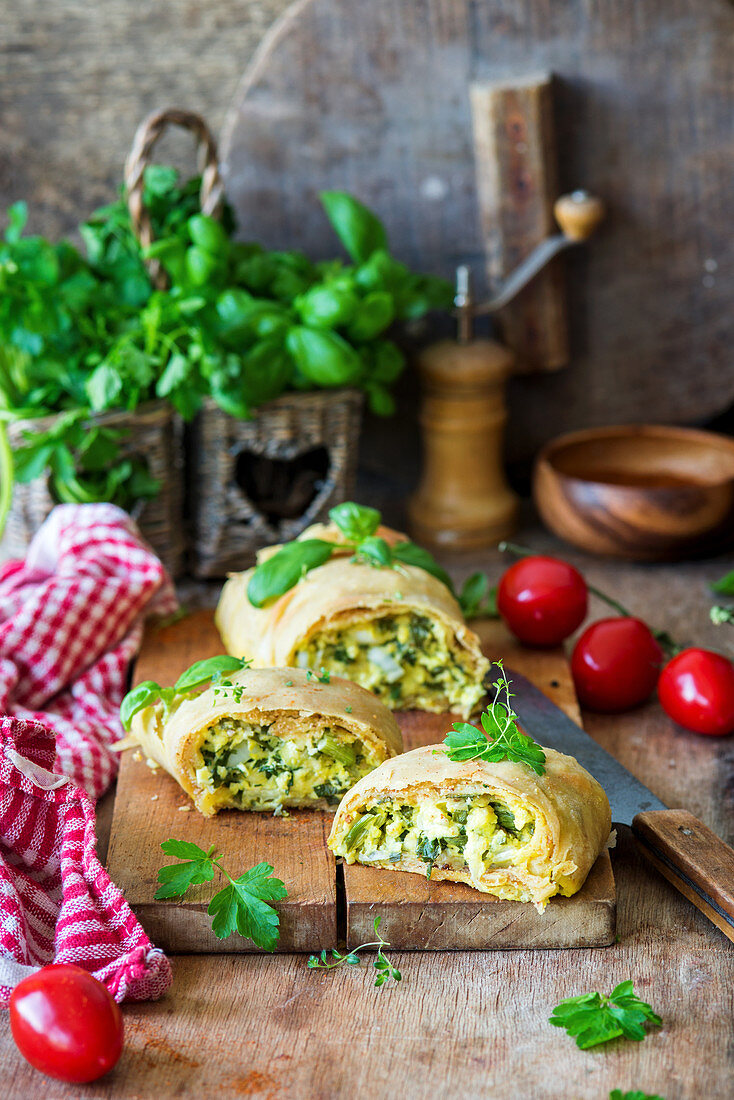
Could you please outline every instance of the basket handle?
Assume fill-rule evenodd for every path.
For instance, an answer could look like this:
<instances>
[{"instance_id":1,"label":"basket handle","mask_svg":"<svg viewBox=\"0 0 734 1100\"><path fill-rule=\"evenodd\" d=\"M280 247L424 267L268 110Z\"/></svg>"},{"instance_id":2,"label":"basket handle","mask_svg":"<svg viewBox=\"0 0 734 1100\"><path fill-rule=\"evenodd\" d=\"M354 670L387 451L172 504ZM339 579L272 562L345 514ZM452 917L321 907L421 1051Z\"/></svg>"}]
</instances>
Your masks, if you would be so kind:
<instances>
[{"instance_id":1,"label":"basket handle","mask_svg":"<svg viewBox=\"0 0 734 1100\"><path fill-rule=\"evenodd\" d=\"M192 132L197 140L198 167L201 173L200 205L202 213L215 217L220 213L224 189L219 169L216 143L205 120L196 113L174 108L170 108L150 114L142 121L135 134L130 152L125 164L124 177L133 232L144 249L153 242L152 222L143 201L144 173L151 160L153 148L169 125L175 125ZM146 264L154 285L161 290L167 286L167 276L158 260L148 260Z\"/></svg>"}]
</instances>

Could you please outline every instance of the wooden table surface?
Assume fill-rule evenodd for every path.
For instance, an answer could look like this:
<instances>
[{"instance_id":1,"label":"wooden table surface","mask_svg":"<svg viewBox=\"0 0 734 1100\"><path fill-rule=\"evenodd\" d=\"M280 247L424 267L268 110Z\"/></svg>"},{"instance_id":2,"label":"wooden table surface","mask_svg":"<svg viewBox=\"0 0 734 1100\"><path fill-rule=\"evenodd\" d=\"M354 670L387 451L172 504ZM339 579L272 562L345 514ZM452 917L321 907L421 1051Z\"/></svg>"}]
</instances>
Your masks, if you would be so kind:
<instances>
[{"instance_id":1,"label":"wooden table surface","mask_svg":"<svg viewBox=\"0 0 734 1100\"><path fill-rule=\"evenodd\" d=\"M605 949L404 954L395 959L403 974L401 986L375 990L369 965L324 974L307 970L305 956L175 957L173 990L159 1003L125 1006L126 1046L116 1070L100 1083L83 1088L53 1083L33 1072L14 1051L5 1013L0 1024L0 1072L5 1100L68 1097L311 1097L383 1098L501 1097L505 1100L606 1100L611 1088L638 1089L672 1100L727 1100L734 1092L734 946L638 856L628 831L622 830L613 860L618 892L618 944ZM655 703L633 713L612 718L584 713L585 728L668 804L690 809L731 844L734 840L734 740L698 737L675 728ZM731 560L650 566L605 562L576 554L535 529L523 533L533 547L562 554L582 567L589 581L607 590L643 617L682 639L734 651L734 631L710 625L708 583L733 566ZM548 1026L550 1011L561 998L596 989L605 992L628 977L664 1020L642 1043L616 1042L583 1053L563 1031ZM446 562L458 578L479 566L499 574L498 554ZM108 795L99 808L100 847L105 848L112 801ZM604 608L594 600L591 614L601 618Z\"/></svg>"}]
</instances>

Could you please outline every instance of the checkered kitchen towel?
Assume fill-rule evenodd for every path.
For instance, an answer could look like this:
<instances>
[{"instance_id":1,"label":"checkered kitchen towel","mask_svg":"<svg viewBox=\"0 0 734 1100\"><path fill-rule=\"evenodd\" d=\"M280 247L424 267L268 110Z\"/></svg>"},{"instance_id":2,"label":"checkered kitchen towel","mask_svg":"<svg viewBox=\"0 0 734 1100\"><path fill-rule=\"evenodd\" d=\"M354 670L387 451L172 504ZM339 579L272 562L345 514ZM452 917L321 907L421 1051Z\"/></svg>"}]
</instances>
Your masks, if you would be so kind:
<instances>
[{"instance_id":1,"label":"checkered kitchen towel","mask_svg":"<svg viewBox=\"0 0 734 1100\"><path fill-rule=\"evenodd\" d=\"M111 746L123 735L117 712L125 689L128 664L140 646L145 616L175 611L176 598L169 578L127 514L110 504L58 506L33 539L25 562L9 562L0 569L0 1004L7 1004L12 987L35 968L51 962L73 962L96 974L119 1001L153 999L163 994L172 981L168 960L151 943L96 856L94 799L106 790L117 771L118 757Z\"/></svg>"}]
</instances>

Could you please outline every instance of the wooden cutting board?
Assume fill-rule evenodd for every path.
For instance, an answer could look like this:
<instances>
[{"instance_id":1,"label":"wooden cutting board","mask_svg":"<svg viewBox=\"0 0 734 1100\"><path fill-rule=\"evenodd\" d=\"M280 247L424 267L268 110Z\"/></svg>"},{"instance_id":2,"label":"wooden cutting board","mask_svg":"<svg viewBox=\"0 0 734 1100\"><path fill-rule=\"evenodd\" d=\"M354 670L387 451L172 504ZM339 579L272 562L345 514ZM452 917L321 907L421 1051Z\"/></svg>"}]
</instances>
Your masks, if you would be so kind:
<instances>
[{"instance_id":1,"label":"wooden cutting board","mask_svg":"<svg viewBox=\"0 0 734 1100\"><path fill-rule=\"evenodd\" d=\"M193 889L182 900L154 901L158 869L168 861L159 845L170 837L194 842L206 849L215 844L224 864L235 876L259 861L268 860L288 888L288 897L277 905L282 923L278 951L309 952L331 947L346 936L349 946L372 940L374 917L382 916L381 932L395 948L423 950L605 946L614 942L616 917L614 881L608 852L602 853L581 891L571 899L553 899L541 915L529 904L501 901L459 884L429 882L421 876L357 866L337 867L326 843L332 815L298 810L285 819L262 813L224 812L208 820L199 814L176 782L162 770L152 771L137 752L129 750L123 754L116 795L107 866L154 943L172 953L224 953L257 951L250 941L233 936L223 942L214 937L206 910L213 894L222 887L217 880ZM211 612L202 610L166 627L148 629L135 671L135 683L149 678L168 685L194 661L223 651ZM507 664L528 676L576 721L579 713L568 666L561 651L528 651L514 644L500 623L488 621L476 624L488 657L503 655ZM398 716L407 749L440 741L454 719L450 716L413 712Z\"/></svg>"}]
</instances>

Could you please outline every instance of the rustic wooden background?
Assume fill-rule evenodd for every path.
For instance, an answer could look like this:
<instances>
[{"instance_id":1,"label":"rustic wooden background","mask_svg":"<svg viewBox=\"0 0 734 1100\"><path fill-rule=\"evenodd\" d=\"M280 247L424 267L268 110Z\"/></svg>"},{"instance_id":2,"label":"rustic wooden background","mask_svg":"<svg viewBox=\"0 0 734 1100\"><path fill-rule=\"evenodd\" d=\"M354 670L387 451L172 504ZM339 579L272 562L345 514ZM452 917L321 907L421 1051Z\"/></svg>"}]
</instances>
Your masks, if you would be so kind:
<instances>
[{"instance_id":1,"label":"rustic wooden background","mask_svg":"<svg viewBox=\"0 0 734 1100\"><path fill-rule=\"evenodd\" d=\"M349 186L378 207L405 258L447 272L467 250L480 265L473 192L467 81L543 69L557 72L561 186L587 183L612 199L612 214L598 241L566 261L573 309L570 368L557 374L517 378L510 385L508 455L520 480L539 444L563 429L618 420L666 420L704 424L734 402L731 301L734 282L729 228L734 214L731 186L734 7L729 0L579 0L554 6L532 0L302 0L289 27L276 33L268 64L243 83L242 76L269 28L288 6L285 0L109 0L97 5L78 0L5 0L0 9L0 209L21 196L32 206L31 229L52 235L67 232L93 207L112 198L136 123L151 109L174 104L201 111L220 135L229 105L239 105L239 124L228 124L229 181L247 230L275 243L328 249L329 232L312 205L303 218L299 187L308 201L321 184ZM382 504L394 520L418 472L417 386L410 376L401 383L399 420L368 424L363 443L360 492ZM414 220L408 216L398 166L389 180L354 174L365 149L384 168L381 148L401 131L410 170L437 155L456 194L437 202L436 188L417 195ZM160 145L160 158L186 162L190 144L182 134ZM439 123L433 136L425 130L426 55L431 58L431 107ZM461 214L461 232L452 248L451 201Z\"/></svg>"}]
</instances>

